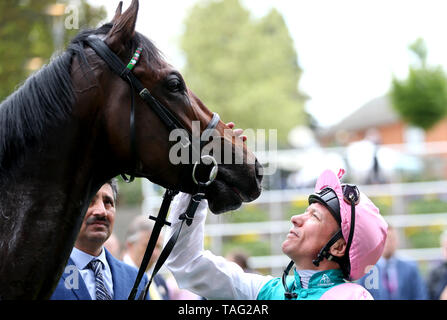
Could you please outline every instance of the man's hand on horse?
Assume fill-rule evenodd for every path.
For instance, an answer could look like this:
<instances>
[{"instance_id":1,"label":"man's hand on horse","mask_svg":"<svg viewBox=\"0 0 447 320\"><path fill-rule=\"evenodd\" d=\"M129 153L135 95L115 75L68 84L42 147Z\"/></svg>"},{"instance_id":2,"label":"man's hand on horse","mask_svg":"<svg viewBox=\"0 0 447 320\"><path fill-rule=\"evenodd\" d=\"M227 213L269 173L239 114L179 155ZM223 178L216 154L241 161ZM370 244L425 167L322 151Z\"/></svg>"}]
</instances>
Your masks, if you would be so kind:
<instances>
[{"instance_id":1,"label":"man's hand on horse","mask_svg":"<svg viewBox=\"0 0 447 320\"><path fill-rule=\"evenodd\" d=\"M244 130L239 128L238 129L234 129L235 125L233 122L230 122L226 124L229 128L233 130L233 132L236 137L240 137L245 143L247 139L247 136L243 135L242 134Z\"/></svg>"}]
</instances>

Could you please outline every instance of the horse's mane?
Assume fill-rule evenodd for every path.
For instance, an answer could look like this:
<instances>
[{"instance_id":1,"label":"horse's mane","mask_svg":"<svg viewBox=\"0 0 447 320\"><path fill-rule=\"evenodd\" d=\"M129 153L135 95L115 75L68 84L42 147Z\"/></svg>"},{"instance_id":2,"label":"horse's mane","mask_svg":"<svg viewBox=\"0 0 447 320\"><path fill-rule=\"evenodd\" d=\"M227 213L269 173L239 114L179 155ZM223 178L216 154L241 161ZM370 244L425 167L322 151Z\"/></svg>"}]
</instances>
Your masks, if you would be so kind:
<instances>
[{"instance_id":1,"label":"horse's mane","mask_svg":"<svg viewBox=\"0 0 447 320\"><path fill-rule=\"evenodd\" d=\"M26 151L35 146L44 139L50 128L63 125L70 117L75 100L75 96L70 73L73 56L77 55L80 60L81 67L89 67L84 51L83 40L92 34L106 34L113 26L109 23L97 29L82 30L69 44L66 51L57 56L53 56L48 64L32 75L13 93L0 104L0 174L5 173L24 156ZM132 50L130 57L137 46L143 46L143 55L154 65L160 65L163 60L161 54L151 41L137 32L135 36L128 45Z\"/></svg>"},{"instance_id":2,"label":"horse's mane","mask_svg":"<svg viewBox=\"0 0 447 320\"><path fill-rule=\"evenodd\" d=\"M0 171L9 169L13 163L22 155L27 147L34 145L45 135L46 129L50 126L65 120L70 112L74 101L73 89L70 76L71 57L66 51L61 55L51 59L50 63L28 78L19 89L9 96L5 101L0 104Z\"/></svg>"}]
</instances>

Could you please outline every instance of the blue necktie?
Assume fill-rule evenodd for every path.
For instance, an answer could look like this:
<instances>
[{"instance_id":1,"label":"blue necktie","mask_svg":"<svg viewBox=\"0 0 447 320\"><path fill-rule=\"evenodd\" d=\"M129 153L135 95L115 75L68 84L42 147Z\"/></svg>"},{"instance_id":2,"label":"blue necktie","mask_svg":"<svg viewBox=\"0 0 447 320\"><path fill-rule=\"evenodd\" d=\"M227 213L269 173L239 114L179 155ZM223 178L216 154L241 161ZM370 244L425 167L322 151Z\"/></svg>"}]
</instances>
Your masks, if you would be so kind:
<instances>
[{"instance_id":1,"label":"blue necktie","mask_svg":"<svg viewBox=\"0 0 447 320\"><path fill-rule=\"evenodd\" d=\"M96 299L99 300L112 300L112 298L105 285L103 276L102 271L102 263L100 260L94 259L88 264L88 267L93 270L95 277L96 295Z\"/></svg>"}]
</instances>

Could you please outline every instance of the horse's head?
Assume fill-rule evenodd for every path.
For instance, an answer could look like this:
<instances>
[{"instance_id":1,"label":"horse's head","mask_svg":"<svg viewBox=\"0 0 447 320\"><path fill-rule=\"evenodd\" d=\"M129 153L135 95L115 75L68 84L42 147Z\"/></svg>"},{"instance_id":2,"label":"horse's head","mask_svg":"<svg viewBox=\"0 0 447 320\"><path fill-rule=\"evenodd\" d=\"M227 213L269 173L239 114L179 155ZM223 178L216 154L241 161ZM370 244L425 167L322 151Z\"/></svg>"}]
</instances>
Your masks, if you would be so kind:
<instances>
[{"instance_id":1,"label":"horse's head","mask_svg":"<svg viewBox=\"0 0 447 320\"><path fill-rule=\"evenodd\" d=\"M121 77L111 70L110 65L91 48L85 46L84 53L93 69L97 83L93 92L90 86L84 90L77 88L78 101L97 100L96 121L101 121L105 134L99 134L108 147L100 151L106 154L105 159L116 159L103 164L112 168L112 173L117 174L125 172L140 177L145 177L165 187L191 193L195 187L191 174L192 165L179 160L179 153L172 151L182 143L172 137L172 131L148 103ZM93 32L118 56L124 65L130 61L137 48L142 48L138 61L131 72L150 93L153 98L177 120L181 127L191 135L199 123L201 133L213 119L213 114L187 86L180 73L164 60L152 42L135 30L139 2L134 0L126 11L122 14L120 2L112 22ZM214 148L221 148L222 154L216 179L207 187L205 193L213 213L219 213L238 208L242 202L251 201L259 197L261 179L259 163L240 138L235 136L226 124L219 120L213 134ZM79 66L81 58L74 61L72 72L75 86L85 82L86 75ZM134 107L133 125L131 125L131 107L132 103ZM243 159L238 164L234 163L234 159Z\"/></svg>"}]
</instances>

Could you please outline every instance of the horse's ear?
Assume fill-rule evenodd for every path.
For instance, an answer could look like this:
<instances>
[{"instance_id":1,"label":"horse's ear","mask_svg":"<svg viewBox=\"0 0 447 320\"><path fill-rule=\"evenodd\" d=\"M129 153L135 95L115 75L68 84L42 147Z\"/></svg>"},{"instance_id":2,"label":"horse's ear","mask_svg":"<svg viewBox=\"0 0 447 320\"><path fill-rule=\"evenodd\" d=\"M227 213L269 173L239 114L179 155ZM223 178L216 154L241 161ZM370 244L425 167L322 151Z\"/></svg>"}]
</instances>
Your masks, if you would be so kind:
<instances>
[{"instance_id":1,"label":"horse's ear","mask_svg":"<svg viewBox=\"0 0 447 320\"><path fill-rule=\"evenodd\" d=\"M124 49L124 44L135 35L135 28L139 5L138 0L133 0L130 6L124 13L117 16L118 11L121 11L120 4L117 9L117 12L113 21L113 26L106 37L105 42L117 53Z\"/></svg>"},{"instance_id":2,"label":"horse's ear","mask_svg":"<svg viewBox=\"0 0 447 320\"><path fill-rule=\"evenodd\" d=\"M115 14L111 22L113 25L116 22L121 15L122 13L122 7L123 3L124 2L120 1L117 8L115 12Z\"/></svg>"}]
</instances>

